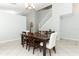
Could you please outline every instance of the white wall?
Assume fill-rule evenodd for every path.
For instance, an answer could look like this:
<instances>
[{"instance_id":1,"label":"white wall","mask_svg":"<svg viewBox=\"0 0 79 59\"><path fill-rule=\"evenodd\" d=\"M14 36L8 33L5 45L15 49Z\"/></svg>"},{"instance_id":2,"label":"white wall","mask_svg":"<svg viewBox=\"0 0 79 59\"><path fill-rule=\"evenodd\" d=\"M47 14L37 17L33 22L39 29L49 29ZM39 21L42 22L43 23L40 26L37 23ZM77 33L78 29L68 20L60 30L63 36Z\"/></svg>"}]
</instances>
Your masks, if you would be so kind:
<instances>
[{"instance_id":1,"label":"white wall","mask_svg":"<svg viewBox=\"0 0 79 59\"><path fill-rule=\"evenodd\" d=\"M21 32L26 30L26 17L18 15L15 15L3 12L0 12L0 40L12 40L20 38L20 36Z\"/></svg>"},{"instance_id":2,"label":"white wall","mask_svg":"<svg viewBox=\"0 0 79 59\"><path fill-rule=\"evenodd\" d=\"M73 8L72 3L57 3L58 7L58 11L59 9L58 13L61 15L69 14L72 13L73 9L72 11Z\"/></svg>"},{"instance_id":3,"label":"white wall","mask_svg":"<svg viewBox=\"0 0 79 59\"><path fill-rule=\"evenodd\" d=\"M61 37L62 39L66 39L79 40L79 14L69 14L71 15L63 16L61 19Z\"/></svg>"}]
</instances>

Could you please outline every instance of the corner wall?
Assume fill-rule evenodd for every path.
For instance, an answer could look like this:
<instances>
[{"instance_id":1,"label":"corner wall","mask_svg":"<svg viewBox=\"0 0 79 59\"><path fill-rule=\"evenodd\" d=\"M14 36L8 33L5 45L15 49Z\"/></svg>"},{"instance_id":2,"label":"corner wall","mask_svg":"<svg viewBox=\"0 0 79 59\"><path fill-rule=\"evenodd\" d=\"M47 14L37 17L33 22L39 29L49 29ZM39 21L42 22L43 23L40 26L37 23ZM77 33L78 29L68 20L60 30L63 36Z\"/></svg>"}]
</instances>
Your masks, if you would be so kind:
<instances>
[{"instance_id":1,"label":"corner wall","mask_svg":"<svg viewBox=\"0 0 79 59\"><path fill-rule=\"evenodd\" d=\"M73 14L62 16L61 21L60 19L61 27L60 26L61 29L61 38L64 39L74 40L78 40L79 42L79 13L77 14Z\"/></svg>"}]
</instances>

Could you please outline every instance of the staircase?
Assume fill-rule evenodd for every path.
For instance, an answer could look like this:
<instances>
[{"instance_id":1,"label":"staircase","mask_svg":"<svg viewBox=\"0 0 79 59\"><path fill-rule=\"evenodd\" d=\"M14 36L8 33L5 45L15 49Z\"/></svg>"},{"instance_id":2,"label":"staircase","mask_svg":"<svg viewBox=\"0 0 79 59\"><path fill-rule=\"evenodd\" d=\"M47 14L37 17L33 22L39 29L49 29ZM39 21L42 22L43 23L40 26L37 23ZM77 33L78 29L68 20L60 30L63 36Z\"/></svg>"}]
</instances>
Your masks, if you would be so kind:
<instances>
[{"instance_id":1,"label":"staircase","mask_svg":"<svg viewBox=\"0 0 79 59\"><path fill-rule=\"evenodd\" d=\"M52 10L52 15L48 15L50 14L46 15L46 16L39 24L39 30L47 30L51 29L57 31L58 33L59 38L58 36L59 39L60 37L60 17L63 15L67 14L71 14L72 12L72 3L68 3L70 4L66 3L65 4L63 3L59 4L61 3L55 3L54 5L53 3ZM47 17L48 16L50 17Z\"/></svg>"},{"instance_id":2,"label":"staircase","mask_svg":"<svg viewBox=\"0 0 79 59\"><path fill-rule=\"evenodd\" d=\"M39 25L39 29L40 29L45 25L47 21L49 21L52 16L50 13L51 12L47 13L47 15L41 20L43 21L40 21Z\"/></svg>"},{"instance_id":3,"label":"staircase","mask_svg":"<svg viewBox=\"0 0 79 59\"><path fill-rule=\"evenodd\" d=\"M41 23L41 27L39 24L39 30L49 30L50 29L52 25L48 26L50 27L46 26L50 24L49 23L51 24L52 22L51 23L52 17L51 17L44 22L43 23L42 25Z\"/></svg>"}]
</instances>

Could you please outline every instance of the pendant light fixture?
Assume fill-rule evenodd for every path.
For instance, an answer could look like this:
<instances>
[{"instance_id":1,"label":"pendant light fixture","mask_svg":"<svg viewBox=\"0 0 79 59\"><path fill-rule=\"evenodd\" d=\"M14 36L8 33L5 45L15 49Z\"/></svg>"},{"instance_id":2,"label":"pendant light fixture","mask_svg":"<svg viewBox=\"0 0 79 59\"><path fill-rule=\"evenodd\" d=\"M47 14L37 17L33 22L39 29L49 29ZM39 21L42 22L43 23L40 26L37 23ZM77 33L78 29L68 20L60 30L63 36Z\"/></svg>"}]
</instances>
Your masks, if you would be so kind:
<instances>
[{"instance_id":1,"label":"pendant light fixture","mask_svg":"<svg viewBox=\"0 0 79 59\"><path fill-rule=\"evenodd\" d=\"M35 7L33 3L25 3L25 8L29 10L34 9L35 9Z\"/></svg>"}]
</instances>

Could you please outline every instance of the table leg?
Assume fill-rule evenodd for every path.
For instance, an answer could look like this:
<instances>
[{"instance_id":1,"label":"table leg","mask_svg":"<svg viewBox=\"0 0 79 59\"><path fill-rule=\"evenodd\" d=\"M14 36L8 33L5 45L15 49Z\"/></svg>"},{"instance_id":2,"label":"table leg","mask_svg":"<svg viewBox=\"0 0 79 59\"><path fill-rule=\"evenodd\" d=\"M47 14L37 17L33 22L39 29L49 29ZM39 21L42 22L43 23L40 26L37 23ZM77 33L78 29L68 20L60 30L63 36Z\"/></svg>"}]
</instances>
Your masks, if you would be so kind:
<instances>
[{"instance_id":1,"label":"table leg","mask_svg":"<svg viewBox=\"0 0 79 59\"><path fill-rule=\"evenodd\" d=\"M43 44L43 56L46 56L46 41L44 41Z\"/></svg>"}]
</instances>

